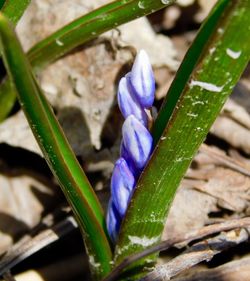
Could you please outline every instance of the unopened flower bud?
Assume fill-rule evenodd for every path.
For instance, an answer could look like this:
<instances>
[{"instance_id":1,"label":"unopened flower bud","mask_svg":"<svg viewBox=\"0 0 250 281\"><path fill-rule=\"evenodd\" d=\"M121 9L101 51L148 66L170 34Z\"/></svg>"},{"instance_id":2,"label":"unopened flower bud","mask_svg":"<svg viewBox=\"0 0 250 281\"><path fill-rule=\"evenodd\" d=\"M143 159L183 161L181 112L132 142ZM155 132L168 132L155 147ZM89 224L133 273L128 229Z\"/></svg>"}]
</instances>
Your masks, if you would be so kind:
<instances>
[{"instance_id":1,"label":"unopened flower bud","mask_svg":"<svg viewBox=\"0 0 250 281\"><path fill-rule=\"evenodd\" d=\"M154 101L155 93L155 81L153 72L147 53L143 50L141 50L136 57L135 61L132 68L131 72L129 76L131 83L132 88L136 96L138 101L143 107L148 108L152 106Z\"/></svg>"},{"instance_id":2,"label":"unopened flower bud","mask_svg":"<svg viewBox=\"0 0 250 281\"><path fill-rule=\"evenodd\" d=\"M121 217L123 217L126 211L133 189L135 185L135 179L127 164L127 163L124 158L120 158L116 161L111 180L111 192L114 204L119 213Z\"/></svg>"},{"instance_id":3,"label":"unopened flower bud","mask_svg":"<svg viewBox=\"0 0 250 281\"><path fill-rule=\"evenodd\" d=\"M127 76L125 76L120 80L118 88L118 95L117 93L118 103L119 107L125 119L130 115L132 114L145 126L147 126L147 115L145 111L133 95L130 83Z\"/></svg>"},{"instance_id":4,"label":"unopened flower bud","mask_svg":"<svg viewBox=\"0 0 250 281\"><path fill-rule=\"evenodd\" d=\"M133 175L134 175L136 181L138 179L141 172L141 170L137 168L136 167L134 161L132 160L130 155L124 145L124 144L123 140L120 147L120 156L125 159L128 166Z\"/></svg>"},{"instance_id":5,"label":"unopened flower bud","mask_svg":"<svg viewBox=\"0 0 250 281\"><path fill-rule=\"evenodd\" d=\"M121 79L118 89L118 103L125 120L122 130L123 138L120 151L120 157L115 164L111 180L111 198L108 209L107 216L107 226L111 239L116 243L119 229L135 187L136 182L150 157L152 151L153 141L152 137L147 128L148 124L148 118L146 109L151 107L154 100L155 82L152 69L147 54L141 50L137 56L131 72Z\"/></svg>"},{"instance_id":6,"label":"unopened flower bud","mask_svg":"<svg viewBox=\"0 0 250 281\"><path fill-rule=\"evenodd\" d=\"M152 151L153 140L152 137L147 129L132 115L130 115L125 121L123 125L122 131L123 139L124 146L130 157L134 162L135 166L139 169L143 169L145 166L149 158Z\"/></svg>"},{"instance_id":7,"label":"unopened flower bud","mask_svg":"<svg viewBox=\"0 0 250 281\"><path fill-rule=\"evenodd\" d=\"M106 220L108 232L110 235L111 240L114 242L117 240L119 229L120 228L121 218L111 198L109 201L108 207Z\"/></svg>"}]
</instances>

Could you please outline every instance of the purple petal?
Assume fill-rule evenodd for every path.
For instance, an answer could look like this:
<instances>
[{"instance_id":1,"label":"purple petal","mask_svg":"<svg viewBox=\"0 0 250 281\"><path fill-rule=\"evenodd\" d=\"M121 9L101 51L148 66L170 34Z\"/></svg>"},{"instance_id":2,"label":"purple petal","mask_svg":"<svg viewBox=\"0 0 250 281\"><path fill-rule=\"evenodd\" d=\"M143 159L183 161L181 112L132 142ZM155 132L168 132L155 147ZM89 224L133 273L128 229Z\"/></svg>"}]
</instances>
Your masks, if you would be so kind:
<instances>
[{"instance_id":1,"label":"purple petal","mask_svg":"<svg viewBox=\"0 0 250 281\"><path fill-rule=\"evenodd\" d=\"M134 162L136 167L136 168L140 169L144 168L150 156L152 149L153 141L152 137L147 129L132 115L130 115L124 122L122 130L124 146L130 157Z\"/></svg>"},{"instance_id":2,"label":"purple petal","mask_svg":"<svg viewBox=\"0 0 250 281\"><path fill-rule=\"evenodd\" d=\"M112 241L115 242L116 242L118 235L121 222L121 219L117 210L111 198L109 201L107 213L106 220L107 225L107 229Z\"/></svg>"},{"instance_id":3,"label":"purple petal","mask_svg":"<svg viewBox=\"0 0 250 281\"><path fill-rule=\"evenodd\" d=\"M136 100L133 96L131 87L130 82L129 82L127 77L123 77L119 82L117 98L118 98L118 104L121 111L125 119L126 118L132 114L142 123L146 126L147 126L147 115L143 108L142 107Z\"/></svg>"},{"instance_id":4,"label":"purple petal","mask_svg":"<svg viewBox=\"0 0 250 281\"><path fill-rule=\"evenodd\" d=\"M143 107L148 108L152 106L154 100L155 92L155 81L153 72L147 53L143 50L141 50L136 57L135 62L134 62L130 76L131 85L137 98L139 102Z\"/></svg>"},{"instance_id":5,"label":"purple petal","mask_svg":"<svg viewBox=\"0 0 250 281\"><path fill-rule=\"evenodd\" d=\"M120 158L116 161L111 180L111 192L114 204L118 211L122 218L125 214L133 189L135 185L135 179L127 164L127 163L124 158Z\"/></svg>"},{"instance_id":6,"label":"purple petal","mask_svg":"<svg viewBox=\"0 0 250 281\"><path fill-rule=\"evenodd\" d=\"M139 174L143 171L137 168L136 167L134 162L133 159L131 159L130 155L124 145L124 144L123 140L120 147L120 156L125 159L129 168L133 175L134 175L136 181L139 177L141 175Z\"/></svg>"}]
</instances>

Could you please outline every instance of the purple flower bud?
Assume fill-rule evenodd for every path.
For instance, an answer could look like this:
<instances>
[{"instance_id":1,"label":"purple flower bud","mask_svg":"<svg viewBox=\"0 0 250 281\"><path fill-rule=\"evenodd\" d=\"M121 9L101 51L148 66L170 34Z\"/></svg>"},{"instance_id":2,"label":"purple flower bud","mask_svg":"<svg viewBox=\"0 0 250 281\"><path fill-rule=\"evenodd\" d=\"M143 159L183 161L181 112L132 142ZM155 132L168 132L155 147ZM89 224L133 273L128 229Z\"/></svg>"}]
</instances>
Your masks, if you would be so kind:
<instances>
[{"instance_id":1,"label":"purple flower bud","mask_svg":"<svg viewBox=\"0 0 250 281\"><path fill-rule=\"evenodd\" d=\"M134 162L131 158L128 152L125 147L123 142L122 141L120 148L120 156L125 159L126 162L132 174L134 175L136 181L139 178L141 171L140 169L136 168Z\"/></svg>"},{"instance_id":2,"label":"purple flower bud","mask_svg":"<svg viewBox=\"0 0 250 281\"><path fill-rule=\"evenodd\" d=\"M124 158L120 158L116 161L111 180L111 192L114 204L120 215L122 217L124 216L134 187L135 185L135 179L128 166L127 163Z\"/></svg>"},{"instance_id":3,"label":"purple flower bud","mask_svg":"<svg viewBox=\"0 0 250 281\"><path fill-rule=\"evenodd\" d=\"M117 210L111 198L109 201L108 207L106 220L108 232L110 236L112 241L115 242L117 239L120 226L121 222L121 219Z\"/></svg>"},{"instance_id":4,"label":"purple flower bud","mask_svg":"<svg viewBox=\"0 0 250 281\"><path fill-rule=\"evenodd\" d=\"M119 107L125 119L126 118L132 114L145 126L147 126L148 119L145 111L139 103L138 103L133 95L131 87L130 82L127 77L124 77L120 80L118 88L118 93L117 95Z\"/></svg>"},{"instance_id":5,"label":"purple flower bud","mask_svg":"<svg viewBox=\"0 0 250 281\"><path fill-rule=\"evenodd\" d=\"M150 157L152 151L153 141L152 137L147 129L148 119L146 109L152 106L154 100L155 82L152 69L147 55L145 51L140 51L137 56L131 72L121 79L118 89L118 103L121 111L126 120L125 121L122 130L123 139L120 151L121 158L119 158L115 164L111 180L111 199L109 203L107 215L107 226L111 239L116 243L121 222L124 216L135 187L136 182Z\"/></svg>"},{"instance_id":6,"label":"purple flower bud","mask_svg":"<svg viewBox=\"0 0 250 281\"><path fill-rule=\"evenodd\" d=\"M135 166L139 169L143 169L147 162L150 156L152 149L153 141L152 137L147 129L132 115L130 115L124 122L122 130L124 146L130 157L134 162Z\"/></svg>"},{"instance_id":7,"label":"purple flower bud","mask_svg":"<svg viewBox=\"0 0 250 281\"><path fill-rule=\"evenodd\" d=\"M134 62L130 76L131 85L137 98L139 102L143 107L148 108L152 106L154 100L155 90L155 81L153 72L147 53L143 50L141 50L136 57L135 62Z\"/></svg>"}]
</instances>

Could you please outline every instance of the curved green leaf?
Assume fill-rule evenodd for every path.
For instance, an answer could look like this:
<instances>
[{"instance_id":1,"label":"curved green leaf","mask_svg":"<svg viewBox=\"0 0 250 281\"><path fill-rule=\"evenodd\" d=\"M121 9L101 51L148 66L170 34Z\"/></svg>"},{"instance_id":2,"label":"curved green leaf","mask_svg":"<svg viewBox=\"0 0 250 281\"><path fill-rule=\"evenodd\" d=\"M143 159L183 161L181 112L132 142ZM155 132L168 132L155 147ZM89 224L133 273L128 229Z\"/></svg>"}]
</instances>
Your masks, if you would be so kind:
<instances>
[{"instance_id":1,"label":"curved green leaf","mask_svg":"<svg viewBox=\"0 0 250 281\"><path fill-rule=\"evenodd\" d=\"M54 115L53 111L45 98L33 76L30 65L7 19L0 13L0 35L1 51L8 74L16 88L18 98L39 145L43 152L47 162L58 181L62 189L72 208L81 229L90 258L90 266L95 277L99 279L107 274L110 269L111 252L105 231L105 221L102 209L88 181L68 143Z\"/></svg>"},{"instance_id":2,"label":"curved green leaf","mask_svg":"<svg viewBox=\"0 0 250 281\"><path fill-rule=\"evenodd\" d=\"M2 8L1 11L12 23L16 25L19 20L25 11L29 4L30 4L31 0L6 0L4 3Z\"/></svg>"},{"instance_id":3,"label":"curved green leaf","mask_svg":"<svg viewBox=\"0 0 250 281\"><path fill-rule=\"evenodd\" d=\"M31 0L8 0L0 2L0 8L2 13L15 25L16 25L28 6ZM15 88L12 84L8 79L5 79L2 83L0 87L0 121L1 121L5 118L12 108L14 104L16 97Z\"/></svg>"},{"instance_id":4,"label":"curved green leaf","mask_svg":"<svg viewBox=\"0 0 250 281\"><path fill-rule=\"evenodd\" d=\"M137 18L154 12L162 8L175 2L177 0L167 0L163 1L159 0L117 0L95 10L71 22L35 45L28 53L29 60L35 71L39 71L47 65L62 56L76 47L89 41L95 38L99 35L113 28ZM3 100L8 100L8 106L2 107L0 111L0 121L2 121L9 113L15 101L15 94L12 89L10 83L6 80L7 85L3 84L0 87L0 105L3 104ZM8 95L7 99L4 95Z\"/></svg>"},{"instance_id":5,"label":"curved green leaf","mask_svg":"<svg viewBox=\"0 0 250 281\"><path fill-rule=\"evenodd\" d=\"M173 0L163 1L157 0L117 0L95 10L84 16L77 19L62 28L34 46L28 53L28 56L34 69L38 69L47 65L74 48L82 44L95 38L99 35L109 30L132 20L151 13L160 9L176 1Z\"/></svg>"},{"instance_id":6,"label":"curved green leaf","mask_svg":"<svg viewBox=\"0 0 250 281\"><path fill-rule=\"evenodd\" d=\"M250 47L249 40L250 20L249 14L250 8L250 1L241 0L237 1L222 0L217 2L207 21L203 25L198 36L185 58L170 89L168 97L155 123L153 132L156 140L159 140L149 164L139 180L138 184L124 220L116 249L116 264L120 263L124 258L160 241L166 217L178 186L198 148L206 136L211 126L246 66L250 58ZM145 261L134 266L145 266L149 261ZM156 256L151 256L151 262L155 261Z\"/></svg>"}]
</instances>

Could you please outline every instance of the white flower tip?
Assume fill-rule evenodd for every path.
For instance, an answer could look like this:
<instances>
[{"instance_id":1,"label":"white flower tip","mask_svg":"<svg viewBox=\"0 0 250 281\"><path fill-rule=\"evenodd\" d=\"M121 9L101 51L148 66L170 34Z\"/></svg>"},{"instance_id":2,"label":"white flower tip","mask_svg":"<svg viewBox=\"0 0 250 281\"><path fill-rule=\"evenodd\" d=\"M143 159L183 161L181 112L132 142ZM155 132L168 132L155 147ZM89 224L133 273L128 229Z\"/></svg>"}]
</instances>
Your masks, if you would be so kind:
<instances>
[{"instance_id":1,"label":"white flower tip","mask_svg":"<svg viewBox=\"0 0 250 281\"><path fill-rule=\"evenodd\" d=\"M147 53L144 49L143 49L139 50L139 51L137 55L138 60L144 60L145 61L146 59L149 63L149 60L150 62L149 57Z\"/></svg>"},{"instance_id":2,"label":"white flower tip","mask_svg":"<svg viewBox=\"0 0 250 281\"><path fill-rule=\"evenodd\" d=\"M149 58L147 54L144 50L141 50L137 55L131 71L131 74L129 76L130 82L131 80L131 85L137 98L139 102L143 107L148 108L152 106L154 100L155 90L155 81L153 72L152 67L150 63Z\"/></svg>"}]
</instances>

